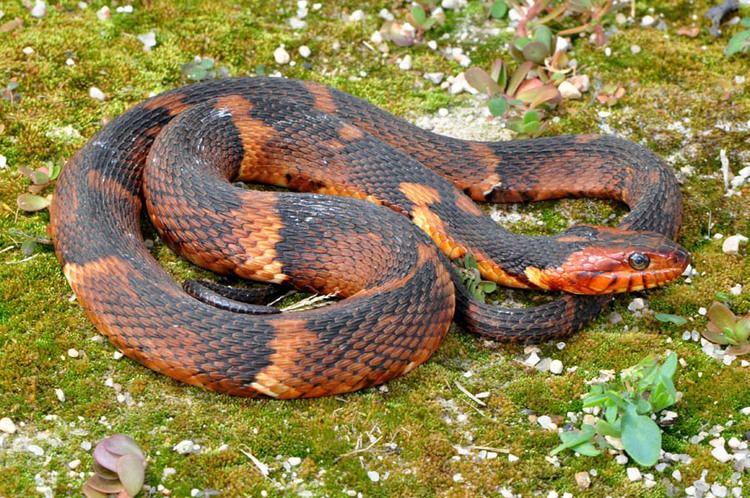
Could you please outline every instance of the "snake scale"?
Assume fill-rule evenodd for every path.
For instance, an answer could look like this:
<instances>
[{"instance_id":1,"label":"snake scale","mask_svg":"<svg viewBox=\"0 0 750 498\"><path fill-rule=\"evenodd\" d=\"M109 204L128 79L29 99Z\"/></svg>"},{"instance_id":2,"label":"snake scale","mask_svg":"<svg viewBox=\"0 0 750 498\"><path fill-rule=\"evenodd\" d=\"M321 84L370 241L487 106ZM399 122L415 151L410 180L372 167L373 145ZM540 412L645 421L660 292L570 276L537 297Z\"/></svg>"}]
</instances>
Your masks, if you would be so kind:
<instances>
[{"instance_id":1,"label":"snake scale","mask_svg":"<svg viewBox=\"0 0 750 498\"><path fill-rule=\"evenodd\" d=\"M163 93L142 103L110 122L71 158L58 179L52 204L50 231L63 272L91 321L127 356L156 371L186 383L234 395L291 398L333 395L379 384L415 369L437 349L454 318L468 330L498 340L525 342L567 336L592 320L606 306L610 294L662 285L680 275L688 262L687 252L674 242L681 221L681 197L675 177L656 155L636 144L610 136L579 135L490 143L457 140L422 130L360 99L316 83L276 78L237 78L196 84ZM619 199L631 208L617 229L577 225L553 237L529 237L508 232L483 215L474 202L519 202L574 196ZM168 245L191 262L219 273L346 297L327 307L296 313L279 313L226 286L188 282L183 290L151 256L141 232L141 211L144 203L153 226ZM476 258L482 277L510 287L563 291L565 297L538 307L516 310L480 303L469 295L449 261L469 253ZM246 190L232 184L236 181L265 183L304 193Z\"/></svg>"}]
</instances>

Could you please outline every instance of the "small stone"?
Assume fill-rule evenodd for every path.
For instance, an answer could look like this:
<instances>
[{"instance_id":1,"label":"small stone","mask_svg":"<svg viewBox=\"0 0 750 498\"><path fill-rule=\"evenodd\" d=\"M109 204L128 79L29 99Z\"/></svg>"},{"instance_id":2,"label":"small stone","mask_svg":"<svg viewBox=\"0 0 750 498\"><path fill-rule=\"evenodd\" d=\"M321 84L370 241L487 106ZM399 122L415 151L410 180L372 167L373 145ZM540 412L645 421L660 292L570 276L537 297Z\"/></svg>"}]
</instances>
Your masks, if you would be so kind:
<instances>
[{"instance_id":1,"label":"small stone","mask_svg":"<svg viewBox=\"0 0 750 498\"><path fill-rule=\"evenodd\" d=\"M559 360L556 359L551 362L549 367L549 371L554 374L557 375L561 374L563 370L563 363Z\"/></svg>"},{"instance_id":2,"label":"small stone","mask_svg":"<svg viewBox=\"0 0 750 498\"><path fill-rule=\"evenodd\" d=\"M742 443L738 438L735 437L731 437L727 443L728 446L733 449L739 449Z\"/></svg>"},{"instance_id":3,"label":"small stone","mask_svg":"<svg viewBox=\"0 0 750 498\"><path fill-rule=\"evenodd\" d=\"M590 80L588 75L577 75L573 76L567 80L572 84L582 93L584 93L588 91L590 87Z\"/></svg>"},{"instance_id":4,"label":"small stone","mask_svg":"<svg viewBox=\"0 0 750 498\"><path fill-rule=\"evenodd\" d=\"M541 361L541 360L537 353L536 352L532 352L524 361L523 363L531 367L535 366L535 365Z\"/></svg>"},{"instance_id":5,"label":"small stone","mask_svg":"<svg viewBox=\"0 0 750 498\"><path fill-rule=\"evenodd\" d=\"M404 70L410 70L412 67L412 59L411 55L407 54L407 55L403 57L399 63L399 69Z\"/></svg>"},{"instance_id":6,"label":"small stone","mask_svg":"<svg viewBox=\"0 0 750 498\"><path fill-rule=\"evenodd\" d=\"M429 48L432 50L437 50L438 46L437 47L437 42L433 40L430 40L427 44L428 48ZM750 176L749 174L748 176Z\"/></svg>"},{"instance_id":7,"label":"small stone","mask_svg":"<svg viewBox=\"0 0 750 498\"><path fill-rule=\"evenodd\" d=\"M97 87L93 86L89 88L89 96L93 99L100 101L104 101L106 98L105 94Z\"/></svg>"},{"instance_id":8,"label":"small stone","mask_svg":"<svg viewBox=\"0 0 750 498\"><path fill-rule=\"evenodd\" d=\"M737 234L726 238L722 245L722 251L726 254L733 255L737 255L739 252L739 245L748 242L748 238L741 234Z\"/></svg>"},{"instance_id":9,"label":"small stone","mask_svg":"<svg viewBox=\"0 0 750 498\"><path fill-rule=\"evenodd\" d=\"M37 0L31 10L31 16L34 17L39 18L43 17L46 13L46 3L41 0Z\"/></svg>"},{"instance_id":10,"label":"small stone","mask_svg":"<svg viewBox=\"0 0 750 498\"><path fill-rule=\"evenodd\" d=\"M508 461L511 463L517 462L519 459L519 457L513 454L508 453Z\"/></svg>"},{"instance_id":11,"label":"small stone","mask_svg":"<svg viewBox=\"0 0 750 498\"><path fill-rule=\"evenodd\" d=\"M156 46L156 40L155 33L153 30L146 33L140 34L136 37L143 45L144 51L148 52L154 47Z\"/></svg>"},{"instance_id":12,"label":"small stone","mask_svg":"<svg viewBox=\"0 0 750 498\"><path fill-rule=\"evenodd\" d=\"M632 54L639 54L641 51L642 50L640 46L633 44L635 45L631 45L630 49Z\"/></svg>"},{"instance_id":13,"label":"small stone","mask_svg":"<svg viewBox=\"0 0 750 498\"><path fill-rule=\"evenodd\" d=\"M646 308L646 304L643 298L635 298L630 302L628 306L628 310L632 312L639 311Z\"/></svg>"},{"instance_id":14,"label":"small stone","mask_svg":"<svg viewBox=\"0 0 750 498\"><path fill-rule=\"evenodd\" d=\"M367 474L368 478L373 482L377 482L380 480L380 476L378 472L376 471L368 471Z\"/></svg>"},{"instance_id":15,"label":"small stone","mask_svg":"<svg viewBox=\"0 0 750 498\"><path fill-rule=\"evenodd\" d=\"M351 13L352 14L348 16L348 22L358 22L364 20L365 16L365 13L360 9L358 9Z\"/></svg>"},{"instance_id":16,"label":"small stone","mask_svg":"<svg viewBox=\"0 0 750 498\"><path fill-rule=\"evenodd\" d=\"M579 489L584 490L589 488L591 484L591 479L589 473L585 471L575 473L575 479Z\"/></svg>"},{"instance_id":17,"label":"small stone","mask_svg":"<svg viewBox=\"0 0 750 498\"><path fill-rule=\"evenodd\" d=\"M613 311L608 316L608 320L610 324L617 324L623 322L623 319L620 313Z\"/></svg>"},{"instance_id":18,"label":"small stone","mask_svg":"<svg viewBox=\"0 0 750 498\"><path fill-rule=\"evenodd\" d=\"M746 416L750 415L750 405L749 407L745 407L740 410L740 412L741 414Z\"/></svg>"},{"instance_id":19,"label":"small stone","mask_svg":"<svg viewBox=\"0 0 750 498\"><path fill-rule=\"evenodd\" d=\"M0 431L8 434L12 434L16 432L17 428L14 422L8 417L3 417L0 421Z\"/></svg>"},{"instance_id":20,"label":"small stone","mask_svg":"<svg viewBox=\"0 0 750 498\"><path fill-rule=\"evenodd\" d=\"M111 12L108 6L105 5L100 9L96 12L97 18L101 21L105 21L111 18Z\"/></svg>"},{"instance_id":21,"label":"small stone","mask_svg":"<svg viewBox=\"0 0 750 498\"><path fill-rule=\"evenodd\" d=\"M36 456L43 456L44 454L44 450L40 447L37 445L32 444L27 447L27 450Z\"/></svg>"},{"instance_id":22,"label":"small stone","mask_svg":"<svg viewBox=\"0 0 750 498\"><path fill-rule=\"evenodd\" d=\"M176 474L176 469L171 467L165 467L163 471L162 476L162 480L165 480L172 476Z\"/></svg>"},{"instance_id":23,"label":"small stone","mask_svg":"<svg viewBox=\"0 0 750 498\"><path fill-rule=\"evenodd\" d=\"M615 457L615 462L620 465L624 465L628 463L628 459L626 455L620 454Z\"/></svg>"},{"instance_id":24,"label":"small stone","mask_svg":"<svg viewBox=\"0 0 750 498\"><path fill-rule=\"evenodd\" d=\"M275 62L282 65L289 63L291 59L289 54L283 46L278 46L280 47L276 48L273 54Z\"/></svg>"},{"instance_id":25,"label":"small stone","mask_svg":"<svg viewBox=\"0 0 750 498\"><path fill-rule=\"evenodd\" d=\"M304 58L308 58L311 54L311 49L307 46L305 45L301 45L298 50L300 55Z\"/></svg>"},{"instance_id":26,"label":"small stone","mask_svg":"<svg viewBox=\"0 0 750 498\"><path fill-rule=\"evenodd\" d=\"M612 53L612 51L610 47L606 47L604 51L605 56L610 57Z\"/></svg>"},{"instance_id":27,"label":"small stone","mask_svg":"<svg viewBox=\"0 0 750 498\"><path fill-rule=\"evenodd\" d=\"M742 285L738 283L731 288L730 289L730 293L735 296L739 296L742 292Z\"/></svg>"},{"instance_id":28,"label":"small stone","mask_svg":"<svg viewBox=\"0 0 750 498\"><path fill-rule=\"evenodd\" d=\"M300 457L290 457L288 460L289 465L294 466L292 467L300 465L301 461L302 461Z\"/></svg>"},{"instance_id":29,"label":"small stone","mask_svg":"<svg viewBox=\"0 0 750 498\"><path fill-rule=\"evenodd\" d=\"M680 470L674 470L672 473L672 477L677 481L679 482L682 480L682 476Z\"/></svg>"},{"instance_id":30,"label":"small stone","mask_svg":"<svg viewBox=\"0 0 750 498\"><path fill-rule=\"evenodd\" d=\"M118 360L122 358L123 357L123 353L119 351L115 351L113 354L113 358L116 360Z\"/></svg>"},{"instance_id":31,"label":"small stone","mask_svg":"<svg viewBox=\"0 0 750 498\"><path fill-rule=\"evenodd\" d=\"M78 350L74 348L70 348L67 352L68 356L72 358L78 358L80 354Z\"/></svg>"},{"instance_id":32,"label":"small stone","mask_svg":"<svg viewBox=\"0 0 750 498\"><path fill-rule=\"evenodd\" d=\"M553 424L551 417L550 417L546 415L541 416L537 418L537 423L543 428L547 430L557 430L557 426L554 422Z\"/></svg>"},{"instance_id":33,"label":"small stone","mask_svg":"<svg viewBox=\"0 0 750 498\"><path fill-rule=\"evenodd\" d=\"M728 491L726 487L718 483L713 483L711 487L711 493L717 498L724 498L728 495L727 494Z\"/></svg>"},{"instance_id":34,"label":"small stone","mask_svg":"<svg viewBox=\"0 0 750 498\"><path fill-rule=\"evenodd\" d=\"M437 85L441 83L444 77L444 73L440 72L435 72L433 73L424 73L424 78L428 80Z\"/></svg>"},{"instance_id":35,"label":"small stone","mask_svg":"<svg viewBox=\"0 0 750 498\"><path fill-rule=\"evenodd\" d=\"M117 7L116 10L117 13L133 13L134 9L132 5L128 4L128 5Z\"/></svg>"},{"instance_id":36,"label":"small stone","mask_svg":"<svg viewBox=\"0 0 750 498\"><path fill-rule=\"evenodd\" d=\"M638 481L642 479L642 476L640 470L636 467L628 467L626 470L628 478L631 481Z\"/></svg>"},{"instance_id":37,"label":"small stone","mask_svg":"<svg viewBox=\"0 0 750 498\"><path fill-rule=\"evenodd\" d=\"M88 451L91 450L92 446L91 442L87 441L83 441L80 445L80 448L84 450L84 451Z\"/></svg>"},{"instance_id":38,"label":"small stone","mask_svg":"<svg viewBox=\"0 0 750 498\"><path fill-rule=\"evenodd\" d=\"M726 450L723 446L714 447L711 453L713 457L722 463L726 463L732 459L732 457Z\"/></svg>"},{"instance_id":39,"label":"small stone","mask_svg":"<svg viewBox=\"0 0 750 498\"><path fill-rule=\"evenodd\" d=\"M82 460L76 459L74 460L73 460L68 463L68 467L72 470L75 470L80 465L81 461Z\"/></svg>"},{"instance_id":40,"label":"small stone","mask_svg":"<svg viewBox=\"0 0 750 498\"><path fill-rule=\"evenodd\" d=\"M581 99L582 95L578 88L570 82L566 80L559 85L558 89L563 99Z\"/></svg>"},{"instance_id":41,"label":"small stone","mask_svg":"<svg viewBox=\"0 0 750 498\"><path fill-rule=\"evenodd\" d=\"M58 388L55 389L55 394L59 401L61 402L65 402L65 395L62 389Z\"/></svg>"},{"instance_id":42,"label":"small stone","mask_svg":"<svg viewBox=\"0 0 750 498\"><path fill-rule=\"evenodd\" d=\"M176 444L173 448L174 451L182 455L186 455L197 452L200 448L200 446L195 444L192 440L183 440Z\"/></svg>"},{"instance_id":43,"label":"small stone","mask_svg":"<svg viewBox=\"0 0 750 498\"><path fill-rule=\"evenodd\" d=\"M34 49L32 47L28 46L22 49L22 51L25 55L29 56L33 54L34 53Z\"/></svg>"},{"instance_id":44,"label":"small stone","mask_svg":"<svg viewBox=\"0 0 750 498\"><path fill-rule=\"evenodd\" d=\"M641 26L646 27L653 26L656 22L656 20L653 16L647 15L641 19Z\"/></svg>"}]
</instances>

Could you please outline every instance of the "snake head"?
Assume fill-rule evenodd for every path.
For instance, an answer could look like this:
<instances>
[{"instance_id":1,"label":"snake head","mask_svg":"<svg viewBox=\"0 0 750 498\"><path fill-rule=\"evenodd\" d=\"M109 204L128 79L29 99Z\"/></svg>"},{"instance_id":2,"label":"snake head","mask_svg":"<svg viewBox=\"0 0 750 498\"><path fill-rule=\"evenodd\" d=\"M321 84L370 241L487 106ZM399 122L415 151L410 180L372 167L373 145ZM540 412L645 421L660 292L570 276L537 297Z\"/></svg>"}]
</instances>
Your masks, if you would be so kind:
<instances>
[{"instance_id":1,"label":"snake head","mask_svg":"<svg viewBox=\"0 0 750 498\"><path fill-rule=\"evenodd\" d=\"M532 283L543 289L579 294L606 294L637 291L663 285L675 279L681 275L689 263L689 254L683 247L666 237L655 232L623 230L609 227L578 225L554 237L568 252L560 265L541 269L527 268L526 275Z\"/></svg>"}]
</instances>

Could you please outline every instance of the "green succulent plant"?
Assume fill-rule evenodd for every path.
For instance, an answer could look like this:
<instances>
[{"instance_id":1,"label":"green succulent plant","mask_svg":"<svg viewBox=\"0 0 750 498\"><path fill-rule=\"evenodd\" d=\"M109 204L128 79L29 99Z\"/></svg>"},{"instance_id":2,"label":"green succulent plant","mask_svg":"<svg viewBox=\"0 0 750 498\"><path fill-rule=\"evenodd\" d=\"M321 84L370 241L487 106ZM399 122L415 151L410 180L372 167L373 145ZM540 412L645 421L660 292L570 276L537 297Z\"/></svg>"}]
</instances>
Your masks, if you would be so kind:
<instances>
[{"instance_id":1,"label":"green succulent plant","mask_svg":"<svg viewBox=\"0 0 750 498\"><path fill-rule=\"evenodd\" d=\"M708 340L719 345L728 345L727 353L736 356L742 355L750 353L750 342L747 341L750 336L750 315L738 318L731 310L728 306L720 302L714 302L710 307L707 314L709 321L702 335Z\"/></svg>"}]
</instances>

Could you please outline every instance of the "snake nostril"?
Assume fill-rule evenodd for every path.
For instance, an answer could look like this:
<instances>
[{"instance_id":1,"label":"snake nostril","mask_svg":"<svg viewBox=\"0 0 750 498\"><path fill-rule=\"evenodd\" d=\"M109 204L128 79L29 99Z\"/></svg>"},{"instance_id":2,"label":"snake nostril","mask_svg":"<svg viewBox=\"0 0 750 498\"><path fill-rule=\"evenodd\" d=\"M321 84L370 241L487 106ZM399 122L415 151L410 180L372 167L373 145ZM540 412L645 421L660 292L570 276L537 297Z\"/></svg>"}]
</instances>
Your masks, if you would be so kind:
<instances>
[{"instance_id":1,"label":"snake nostril","mask_svg":"<svg viewBox=\"0 0 750 498\"><path fill-rule=\"evenodd\" d=\"M628 261L631 267L636 270L644 270L649 266L650 262L650 258L645 254L637 252L633 252L629 257Z\"/></svg>"}]
</instances>

